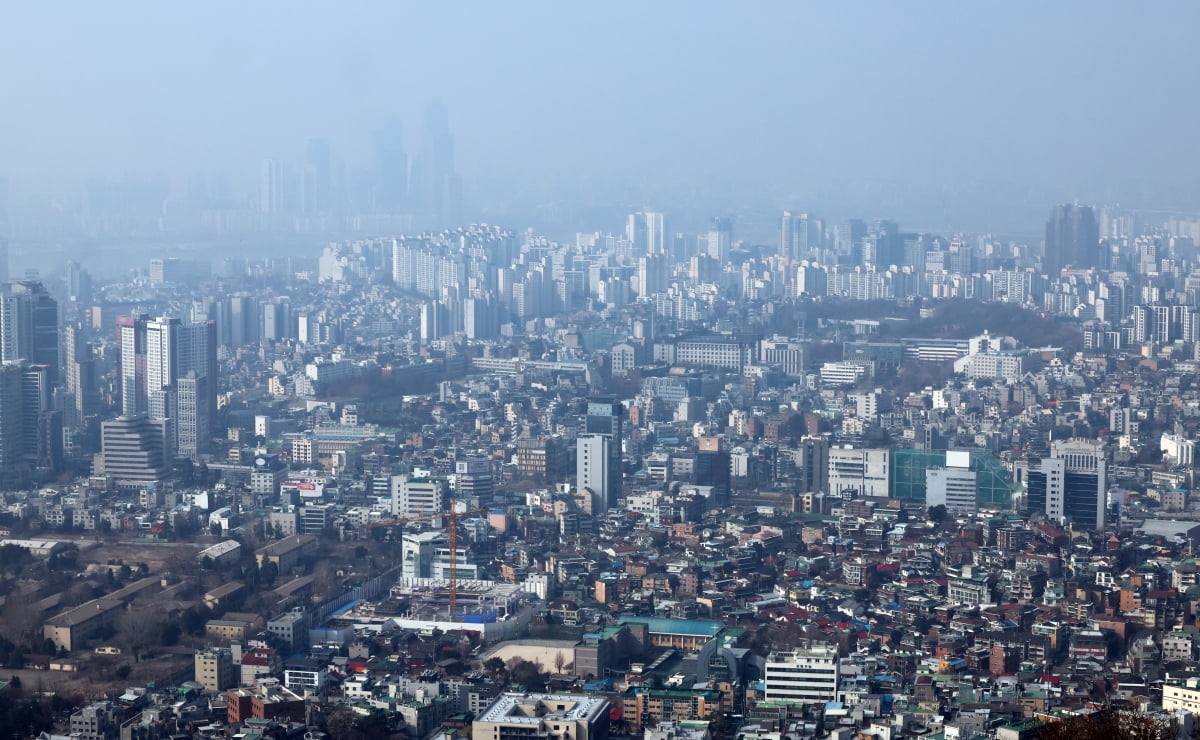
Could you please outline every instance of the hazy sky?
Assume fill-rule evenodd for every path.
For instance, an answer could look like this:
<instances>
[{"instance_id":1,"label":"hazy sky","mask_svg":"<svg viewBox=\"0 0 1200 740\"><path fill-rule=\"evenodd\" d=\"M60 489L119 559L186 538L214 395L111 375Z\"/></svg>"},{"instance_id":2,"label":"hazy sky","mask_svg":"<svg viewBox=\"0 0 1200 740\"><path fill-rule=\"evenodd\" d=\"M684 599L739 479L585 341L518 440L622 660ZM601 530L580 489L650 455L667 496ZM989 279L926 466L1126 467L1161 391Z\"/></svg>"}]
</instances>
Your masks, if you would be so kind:
<instances>
[{"instance_id":1,"label":"hazy sky","mask_svg":"<svg viewBox=\"0 0 1200 740\"><path fill-rule=\"evenodd\" d=\"M931 227L1036 228L1054 202L1072 199L1198 209L1196 116L1200 63L1194 50L1200 3L1192 2L684 2L241 2L5 2L0 13L0 169L14 187L74 187L83 175L226 170L249 189L263 157L302 158L307 137L329 136L338 158L365 165L371 133L388 114L403 117L408 151L419 149L420 108L433 97L449 104L458 164L475 207L522 209L553 201L675 208L774 208L792 205L833 216L893 217Z\"/></svg>"}]
</instances>

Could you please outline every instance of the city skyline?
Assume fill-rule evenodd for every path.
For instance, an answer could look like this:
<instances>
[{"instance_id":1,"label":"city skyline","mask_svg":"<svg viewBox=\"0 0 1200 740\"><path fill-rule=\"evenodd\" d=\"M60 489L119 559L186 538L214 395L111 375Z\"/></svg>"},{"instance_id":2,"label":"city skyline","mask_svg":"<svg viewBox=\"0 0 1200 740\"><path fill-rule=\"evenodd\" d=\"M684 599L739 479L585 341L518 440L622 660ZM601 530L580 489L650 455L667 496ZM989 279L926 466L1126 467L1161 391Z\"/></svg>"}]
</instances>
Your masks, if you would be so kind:
<instances>
[{"instance_id":1,"label":"city skyline","mask_svg":"<svg viewBox=\"0 0 1200 740\"><path fill-rule=\"evenodd\" d=\"M450 29L449 11L417 6L369 6L338 14L269 4L168 10L147 4L115 10L74 5L76 23L56 24L38 7L10 10L0 60L12 68L35 62L39 77L14 76L4 82L11 113L0 125L0 177L8 181L7 210L39 224L78 207L86 182L170 182L175 208L196 175L225 180L238 201L256 198L263 160L311 160L310 140L326 142L325 161L346 163L347 175L373 167L389 121L400 120L408 157L420 154L421 109L433 99L448 105L467 219L553 228L594 211L667 211L682 222L755 209L817 211L834 220L863 213L919 224L922 229L1035 233L1046 204L1080 201L1193 212L1200 195L1185 174L1197 153L1184 124L1191 104L1174 92L1188 84L1181 34L1200 11L1188 4L1165 3L1135 10L1112 3L1016 7L1001 15L957 5L899 9L880 3L834 9L780 3L745 10L667 3L650 8L616 5L573 20L552 4L532 3L502 10L477 3L455 20L456 43L444 47L416 32L386 44L387 28ZM634 51L627 60L606 51L620 38ZM1111 54L1102 39L1121 38L1123 53ZM1156 120L1154 136L1144 134L1142 120ZM30 240L54 240L41 229ZM51 40L33 49L29 38Z\"/></svg>"}]
</instances>

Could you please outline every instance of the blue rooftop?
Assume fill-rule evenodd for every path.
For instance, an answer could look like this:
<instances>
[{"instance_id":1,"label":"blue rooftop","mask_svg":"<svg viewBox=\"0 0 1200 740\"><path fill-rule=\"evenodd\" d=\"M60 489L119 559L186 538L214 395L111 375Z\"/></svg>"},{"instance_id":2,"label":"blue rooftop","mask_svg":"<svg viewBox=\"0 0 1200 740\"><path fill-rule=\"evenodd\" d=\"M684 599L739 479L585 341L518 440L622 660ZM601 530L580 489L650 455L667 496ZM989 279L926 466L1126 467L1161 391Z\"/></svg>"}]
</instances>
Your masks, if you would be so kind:
<instances>
[{"instance_id":1,"label":"blue rooftop","mask_svg":"<svg viewBox=\"0 0 1200 740\"><path fill-rule=\"evenodd\" d=\"M724 623L708 620L690 620L654 617L623 617L619 620L619 624L646 624L650 632L670 634L681 634L701 636L714 636L724 627Z\"/></svg>"}]
</instances>

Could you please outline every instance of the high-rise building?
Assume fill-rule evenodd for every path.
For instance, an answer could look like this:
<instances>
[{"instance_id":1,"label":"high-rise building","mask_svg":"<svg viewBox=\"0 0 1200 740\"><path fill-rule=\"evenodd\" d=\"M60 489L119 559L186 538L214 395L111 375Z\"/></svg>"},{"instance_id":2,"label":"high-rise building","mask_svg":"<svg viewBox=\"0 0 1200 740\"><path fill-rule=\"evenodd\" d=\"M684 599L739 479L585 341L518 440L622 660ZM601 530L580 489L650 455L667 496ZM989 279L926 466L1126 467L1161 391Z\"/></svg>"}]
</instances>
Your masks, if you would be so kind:
<instances>
[{"instance_id":1,"label":"high-rise building","mask_svg":"<svg viewBox=\"0 0 1200 740\"><path fill-rule=\"evenodd\" d=\"M722 265L727 263L729 259L729 253L732 246L733 234L733 227L732 220L728 218L714 218L705 239L705 254L717 260Z\"/></svg>"},{"instance_id":2,"label":"high-rise building","mask_svg":"<svg viewBox=\"0 0 1200 740\"><path fill-rule=\"evenodd\" d=\"M638 269L637 273L638 283L638 296L647 297L663 291L667 289L669 278L670 265L665 254L661 253L656 253L638 258Z\"/></svg>"},{"instance_id":3,"label":"high-rise building","mask_svg":"<svg viewBox=\"0 0 1200 740\"><path fill-rule=\"evenodd\" d=\"M419 208L430 228L441 229L456 225L461 221L461 182L454 170L453 140L448 123L448 110L445 104L431 101L426 107L423 120L423 135L421 153L414 169L414 179L418 185Z\"/></svg>"},{"instance_id":4,"label":"high-rise building","mask_svg":"<svg viewBox=\"0 0 1200 740\"><path fill-rule=\"evenodd\" d=\"M7 283L9 280L9 242L0 236L0 283ZM0 224L4 224L4 214L0 212Z\"/></svg>"},{"instance_id":5,"label":"high-rise building","mask_svg":"<svg viewBox=\"0 0 1200 740\"><path fill-rule=\"evenodd\" d=\"M1028 474L1026 504L1027 511L1044 513L1050 520L1061 525L1070 524L1090 529L1102 529L1106 522L1107 494L1106 465L1103 443L1084 439L1070 439L1052 443L1050 457L1035 461Z\"/></svg>"},{"instance_id":6,"label":"high-rise building","mask_svg":"<svg viewBox=\"0 0 1200 740\"><path fill-rule=\"evenodd\" d=\"M779 255L794 260L819 258L819 251L823 248L825 226L823 221L806 213L794 214L790 211L784 211L780 224L780 234Z\"/></svg>"},{"instance_id":7,"label":"high-rise building","mask_svg":"<svg viewBox=\"0 0 1200 740\"><path fill-rule=\"evenodd\" d=\"M179 338L181 323L178 318L162 317L145 322L146 386L148 394L172 385L179 374Z\"/></svg>"},{"instance_id":8,"label":"high-rise building","mask_svg":"<svg viewBox=\"0 0 1200 740\"><path fill-rule=\"evenodd\" d=\"M662 213L652 212L638 212L627 215L625 236L631 247L633 256L665 254L667 250L667 238L665 218Z\"/></svg>"},{"instance_id":9,"label":"high-rise building","mask_svg":"<svg viewBox=\"0 0 1200 740\"><path fill-rule=\"evenodd\" d=\"M28 475L25 453L25 425L23 381L24 367L20 362L0 362L0 486L12 487L26 480Z\"/></svg>"},{"instance_id":10,"label":"high-rise building","mask_svg":"<svg viewBox=\"0 0 1200 740\"><path fill-rule=\"evenodd\" d=\"M619 478L614 478L611 462L614 442L610 434L584 434L577 437L576 448L576 489L578 493L585 496L590 513L599 515L616 506L616 499L620 494L619 488L621 484Z\"/></svg>"},{"instance_id":11,"label":"high-rise building","mask_svg":"<svg viewBox=\"0 0 1200 740\"><path fill-rule=\"evenodd\" d=\"M599 513L615 507L623 489L623 474L622 451L624 436L625 407L613 396L601 396L588 399L584 429L577 446L577 487L579 491L591 490L597 499L594 513Z\"/></svg>"},{"instance_id":12,"label":"high-rise building","mask_svg":"<svg viewBox=\"0 0 1200 740\"><path fill-rule=\"evenodd\" d=\"M624 406L613 396L598 396L588 400L585 427L586 433L606 435L610 441L608 448L606 484L603 491L605 510L615 507L623 491L623 462L624 428L626 412Z\"/></svg>"},{"instance_id":13,"label":"high-rise building","mask_svg":"<svg viewBox=\"0 0 1200 740\"><path fill-rule=\"evenodd\" d=\"M211 433L209 378L193 371L189 371L176 381L175 416L175 433L176 451L179 456L197 459L202 453L206 452Z\"/></svg>"},{"instance_id":14,"label":"high-rise building","mask_svg":"<svg viewBox=\"0 0 1200 740\"><path fill-rule=\"evenodd\" d=\"M1078 269L1103 267L1099 243L1099 229L1094 211L1090 206L1070 205L1061 205L1054 208L1047 222L1042 266L1045 274L1051 278L1057 278L1064 268L1071 267Z\"/></svg>"},{"instance_id":15,"label":"high-rise building","mask_svg":"<svg viewBox=\"0 0 1200 740\"><path fill-rule=\"evenodd\" d=\"M293 327L293 323L290 302L287 297L276 297L272 301L261 304L262 324L262 339L270 341L276 341L284 339L295 338L296 333Z\"/></svg>"},{"instance_id":16,"label":"high-rise building","mask_svg":"<svg viewBox=\"0 0 1200 740\"><path fill-rule=\"evenodd\" d=\"M152 420L144 415L123 416L101 423L101 472L113 476L120 481L127 481L137 484L154 483L164 479L168 471L165 454L165 422Z\"/></svg>"},{"instance_id":17,"label":"high-rise building","mask_svg":"<svg viewBox=\"0 0 1200 740\"><path fill-rule=\"evenodd\" d=\"M49 377L49 370L46 366L22 363L22 425L23 453L28 460L37 460L40 456L39 451L38 421L43 413L50 412L53 385ZM58 445L61 447L61 438Z\"/></svg>"},{"instance_id":18,"label":"high-rise building","mask_svg":"<svg viewBox=\"0 0 1200 740\"><path fill-rule=\"evenodd\" d=\"M330 142L324 138L313 138L308 141L306 151L306 169L303 181L303 204L305 213L319 213L327 211L332 204L332 162Z\"/></svg>"},{"instance_id":19,"label":"high-rise building","mask_svg":"<svg viewBox=\"0 0 1200 740\"><path fill-rule=\"evenodd\" d=\"M56 381L58 374L58 304L49 294L41 282L32 280L0 285L0 361L25 360L33 364L48 366L51 382Z\"/></svg>"},{"instance_id":20,"label":"high-rise building","mask_svg":"<svg viewBox=\"0 0 1200 740\"><path fill-rule=\"evenodd\" d=\"M295 172L286 162L274 159L267 159L262 162L260 174L259 209L263 214L281 214L294 212L298 190Z\"/></svg>"},{"instance_id":21,"label":"high-rise building","mask_svg":"<svg viewBox=\"0 0 1200 740\"><path fill-rule=\"evenodd\" d=\"M382 211L393 211L406 207L409 201L408 158L403 146L403 125L398 117L389 117L375 136L376 158L376 204Z\"/></svg>"},{"instance_id":22,"label":"high-rise building","mask_svg":"<svg viewBox=\"0 0 1200 740\"><path fill-rule=\"evenodd\" d=\"M426 343L440 339L450 334L450 321L446 305L441 301L427 301L421 305L420 316L420 334L422 342Z\"/></svg>"},{"instance_id":23,"label":"high-rise building","mask_svg":"<svg viewBox=\"0 0 1200 740\"><path fill-rule=\"evenodd\" d=\"M211 320L184 326L178 318L161 317L154 319L142 315L118 317L118 337L121 354L120 381L122 414L127 415L149 412L152 395L166 388L174 389L178 380L191 373L209 380L202 387L208 420L215 418L216 406L215 384L217 375L215 323ZM156 409L151 418L167 418L173 407L161 393L156 399Z\"/></svg>"}]
</instances>

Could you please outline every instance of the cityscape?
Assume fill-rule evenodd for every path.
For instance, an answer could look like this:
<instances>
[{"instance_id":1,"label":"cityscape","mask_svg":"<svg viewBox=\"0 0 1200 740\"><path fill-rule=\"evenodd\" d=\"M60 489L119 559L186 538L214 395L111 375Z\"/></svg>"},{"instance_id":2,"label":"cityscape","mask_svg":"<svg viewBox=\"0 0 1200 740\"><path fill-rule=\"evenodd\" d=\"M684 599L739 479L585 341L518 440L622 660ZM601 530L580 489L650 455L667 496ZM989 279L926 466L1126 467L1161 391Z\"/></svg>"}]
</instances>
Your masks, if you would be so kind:
<instances>
[{"instance_id":1,"label":"cityscape","mask_svg":"<svg viewBox=\"0 0 1200 740\"><path fill-rule=\"evenodd\" d=\"M1200 491L1195 479L1200 420L1200 193L1164 171L1154 188L1109 172L1058 198L1067 181L1025 162L1031 184L1016 198L1001 163L985 186L954 170L938 185L913 172L911 192L878 196L903 161L881 161L860 191L779 143L791 184L778 187L768 168L686 181L685 169L624 179L602 159L650 159L645 150L597 138L611 119L562 118L596 166L592 177L504 135L507 107L482 124L467 85L348 111L352 129L279 115L278 132L247 123L241 144L215 124L238 100L229 75L230 105L213 113L210 162L62 168L56 181L32 175L17 147L0 160L0 736L52 740L904 740L1189 740L1200 736ZM444 64L471 66L475 86L512 61L477 34L491 17L503 37L508 12L480 7ZM328 41L344 99L393 67ZM539 104L516 93L554 75L576 78L578 58L512 76L512 94L534 131ZM418 51L448 38L415 9L378 8L381 27L412 11ZM778 32L748 15L730 26L730 48L746 50ZM662 89L721 78L707 60L685 75L661 57ZM811 10L816 28L888 19L888 12ZM164 111L145 147L197 146ZM302 8L264 37L261 58L314 16ZM613 59L574 81L610 95ZM743 156L707 131L696 122L713 163ZM928 117L926 131L895 127L920 149L943 135ZM239 30L218 45L234 61L257 58L238 45ZM626 22L621 3L593 19L601 30ZM940 172L956 158L949 137L928 168ZM713 17L673 18L699 34L722 22ZM586 47L596 29L544 41ZM1183 75L1152 54L1144 74ZM761 77L728 94L756 103ZM998 19L994 41L1019 37L1011 19ZM1194 151L1178 148L1171 165L1193 172ZM661 132L650 108L631 131ZM124 101L137 110L154 94L142 88ZM1162 152L1147 124L1146 160ZM355 14L328 20L330 39ZM17 74L52 82L60 70ZM1129 34L1135 48L1167 46ZM835 153L858 145L828 137ZM532 24L532 6L509 11Z\"/></svg>"}]
</instances>

